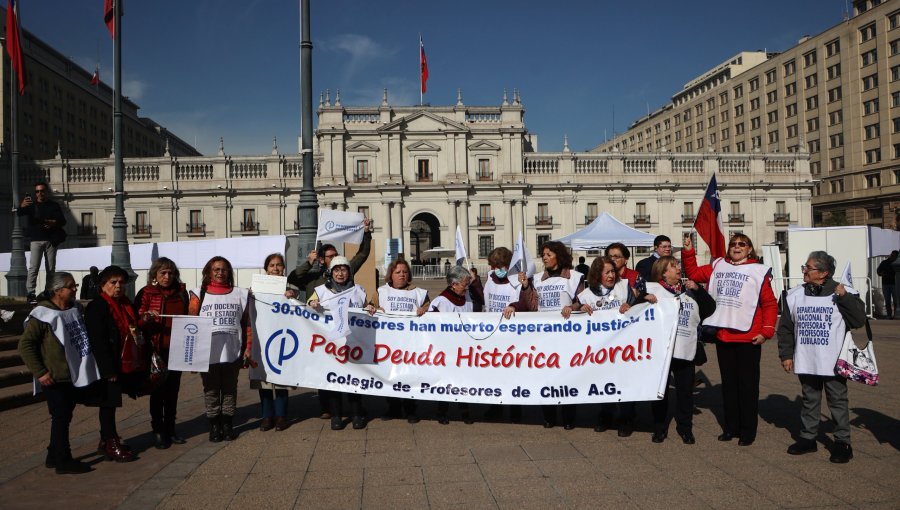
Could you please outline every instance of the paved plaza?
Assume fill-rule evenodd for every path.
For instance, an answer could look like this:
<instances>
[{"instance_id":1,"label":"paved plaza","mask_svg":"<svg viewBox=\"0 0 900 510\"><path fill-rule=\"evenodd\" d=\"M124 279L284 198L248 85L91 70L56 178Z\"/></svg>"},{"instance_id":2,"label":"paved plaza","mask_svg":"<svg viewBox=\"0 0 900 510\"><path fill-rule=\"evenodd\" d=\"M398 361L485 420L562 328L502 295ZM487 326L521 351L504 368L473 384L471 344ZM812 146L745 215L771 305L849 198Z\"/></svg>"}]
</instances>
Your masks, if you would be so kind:
<instances>
[{"instance_id":1,"label":"paved plaza","mask_svg":"<svg viewBox=\"0 0 900 510\"><path fill-rule=\"evenodd\" d=\"M239 394L239 437L235 442L208 443L200 380L197 374L184 374L178 427L189 443L162 451L152 448L147 400L127 401L118 414L120 435L139 452L140 460L126 465L103 461L92 452L99 438L96 409L77 408L72 428L73 454L94 464L95 471L84 475L57 475L43 465L50 420L43 402L0 413L0 505L6 509L79 508L445 508L713 508L900 508L900 336L899 322L879 321L872 324L883 383L875 389L851 382L850 403L855 458L846 466L828 462L830 437L822 433L818 453L795 457L784 453L799 425L799 382L781 370L774 341L763 347L759 437L750 448L716 441L721 406L718 371L713 350L708 346L711 361L700 369L707 383L698 388L697 403L702 412L694 418L697 445L683 445L670 424L670 437L662 444L651 443L649 405L639 405L638 430L629 438L618 438L615 431L593 432L597 406L579 406L578 429L542 429L537 407L526 409L524 424L487 423L439 425L432 417L433 406L423 406L423 421L413 426L403 420L383 421L377 418L386 408L378 398L364 401L373 419L366 430L331 431L326 420L320 420L314 390L292 391L290 402L291 427L285 431L258 431L258 398L243 373ZM826 421L821 430L831 431Z\"/></svg>"}]
</instances>

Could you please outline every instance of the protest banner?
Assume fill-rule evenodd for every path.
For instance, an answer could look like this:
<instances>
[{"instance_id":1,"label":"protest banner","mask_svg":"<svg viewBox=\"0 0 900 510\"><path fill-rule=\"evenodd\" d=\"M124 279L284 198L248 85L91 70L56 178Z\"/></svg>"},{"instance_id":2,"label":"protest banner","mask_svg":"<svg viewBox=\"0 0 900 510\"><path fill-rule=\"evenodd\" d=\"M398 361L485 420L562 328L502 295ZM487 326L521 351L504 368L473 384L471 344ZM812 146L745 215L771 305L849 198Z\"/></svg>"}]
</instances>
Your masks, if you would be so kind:
<instances>
[{"instance_id":1,"label":"protest banner","mask_svg":"<svg viewBox=\"0 0 900 510\"><path fill-rule=\"evenodd\" d=\"M498 313L427 313L421 317L380 315L370 316L358 309L351 309L348 320L350 333L345 339L328 340L335 319L275 295L255 294L253 358L261 361L250 377L280 384L403 398L501 404L564 404L654 400L663 397L678 318L678 304L674 298L635 307L621 315L615 310L573 315L568 321L556 313L521 313L508 320Z\"/></svg>"},{"instance_id":2,"label":"protest banner","mask_svg":"<svg viewBox=\"0 0 900 510\"><path fill-rule=\"evenodd\" d=\"M172 323L168 369L178 371L208 372L209 367L212 329L214 320L210 317L186 316L173 316Z\"/></svg>"},{"instance_id":3,"label":"protest banner","mask_svg":"<svg viewBox=\"0 0 900 510\"><path fill-rule=\"evenodd\" d=\"M316 239L320 241L341 242L355 244L361 244L364 234L364 224L365 216L360 213L342 211L327 209L319 209L319 218Z\"/></svg>"}]
</instances>

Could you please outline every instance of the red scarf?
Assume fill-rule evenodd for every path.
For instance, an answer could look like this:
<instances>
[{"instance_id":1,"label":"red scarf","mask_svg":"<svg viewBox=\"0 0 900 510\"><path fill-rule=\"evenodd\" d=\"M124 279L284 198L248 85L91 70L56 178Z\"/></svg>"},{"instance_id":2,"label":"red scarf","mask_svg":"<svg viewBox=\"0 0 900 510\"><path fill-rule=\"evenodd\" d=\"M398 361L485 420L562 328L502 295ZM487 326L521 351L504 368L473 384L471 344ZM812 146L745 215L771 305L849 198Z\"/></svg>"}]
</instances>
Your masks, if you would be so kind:
<instances>
[{"instance_id":1,"label":"red scarf","mask_svg":"<svg viewBox=\"0 0 900 510\"><path fill-rule=\"evenodd\" d=\"M222 295L230 293L234 287L226 284L220 284L214 281L210 281L206 289L208 293L218 295Z\"/></svg>"},{"instance_id":2,"label":"red scarf","mask_svg":"<svg viewBox=\"0 0 900 510\"><path fill-rule=\"evenodd\" d=\"M453 304L456 306L463 306L466 302L466 295L461 296L454 292L451 287L447 287L440 295L445 297Z\"/></svg>"},{"instance_id":3,"label":"red scarf","mask_svg":"<svg viewBox=\"0 0 900 510\"><path fill-rule=\"evenodd\" d=\"M117 299L112 297L105 292L101 292L100 295L107 303L119 331L121 339L125 339L131 333L130 328L137 325L135 313L128 298L124 295Z\"/></svg>"},{"instance_id":4,"label":"red scarf","mask_svg":"<svg viewBox=\"0 0 900 510\"><path fill-rule=\"evenodd\" d=\"M660 279L658 283L667 290L673 294L680 294L683 290L683 286L680 280L677 284L673 285L669 285L664 279Z\"/></svg>"}]
</instances>

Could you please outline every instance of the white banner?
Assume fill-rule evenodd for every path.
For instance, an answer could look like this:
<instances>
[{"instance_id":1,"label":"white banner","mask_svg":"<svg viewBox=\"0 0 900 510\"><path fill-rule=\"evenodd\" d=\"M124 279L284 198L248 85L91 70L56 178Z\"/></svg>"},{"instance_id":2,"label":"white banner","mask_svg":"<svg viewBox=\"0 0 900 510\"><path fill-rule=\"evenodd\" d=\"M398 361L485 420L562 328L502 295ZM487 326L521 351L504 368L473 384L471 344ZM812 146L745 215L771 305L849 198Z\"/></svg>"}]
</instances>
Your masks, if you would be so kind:
<instances>
[{"instance_id":1,"label":"white banner","mask_svg":"<svg viewBox=\"0 0 900 510\"><path fill-rule=\"evenodd\" d=\"M513 250L513 255L510 263L509 272L513 274L517 274L522 272L526 272L526 277L531 278L536 273L536 266L533 259L528 256L528 250L524 243L522 232L519 231L517 240Z\"/></svg>"},{"instance_id":2,"label":"white banner","mask_svg":"<svg viewBox=\"0 0 900 510\"><path fill-rule=\"evenodd\" d=\"M187 316L174 316L172 322L168 368L177 371L207 372L209 367L211 344L211 336L213 325L213 318L209 317Z\"/></svg>"},{"instance_id":3,"label":"white banner","mask_svg":"<svg viewBox=\"0 0 900 510\"><path fill-rule=\"evenodd\" d=\"M361 213L348 212L321 208L320 211L318 224L317 237L317 241L329 241L337 243L341 242L355 244L361 244L364 234L364 226L365 216Z\"/></svg>"},{"instance_id":4,"label":"white banner","mask_svg":"<svg viewBox=\"0 0 900 510\"><path fill-rule=\"evenodd\" d=\"M462 266L467 258L467 254L463 237L461 230L459 226L457 226L455 241L455 261L457 266Z\"/></svg>"},{"instance_id":5,"label":"white banner","mask_svg":"<svg viewBox=\"0 0 900 510\"><path fill-rule=\"evenodd\" d=\"M626 315L614 311L575 314L567 321L558 313L521 313L507 321L498 313L426 313L423 317L376 315L372 317L356 308L349 313L350 334L346 339L327 340L333 319L277 295L256 295L254 329L254 359L261 361L250 377L286 385L404 398L502 404L563 404L655 400L660 399L665 389L678 317L678 305L676 299L660 299L659 304L635 306Z\"/></svg>"}]
</instances>

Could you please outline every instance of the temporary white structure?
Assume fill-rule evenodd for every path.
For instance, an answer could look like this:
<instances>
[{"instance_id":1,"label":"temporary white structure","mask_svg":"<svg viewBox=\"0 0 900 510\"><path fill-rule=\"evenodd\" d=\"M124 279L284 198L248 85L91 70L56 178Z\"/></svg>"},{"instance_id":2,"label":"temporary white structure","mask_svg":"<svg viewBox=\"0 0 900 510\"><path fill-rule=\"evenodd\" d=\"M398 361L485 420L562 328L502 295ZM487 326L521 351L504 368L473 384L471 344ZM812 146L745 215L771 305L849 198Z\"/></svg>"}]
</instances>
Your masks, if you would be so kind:
<instances>
[{"instance_id":1,"label":"temporary white structure","mask_svg":"<svg viewBox=\"0 0 900 510\"><path fill-rule=\"evenodd\" d=\"M574 250L596 250L606 248L609 244L620 242L627 246L634 247L652 247L655 235L637 230L624 224L608 213L604 212L593 220L590 224L580 230L556 240L568 246Z\"/></svg>"},{"instance_id":2,"label":"temporary white structure","mask_svg":"<svg viewBox=\"0 0 900 510\"><path fill-rule=\"evenodd\" d=\"M852 266L854 287L869 296L866 301L880 307L880 292L877 300L873 295L873 288L881 288L881 282L875 271L879 262L893 250L900 249L900 232L869 226L840 226L836 227L820 227L814 228L790 227L788 231L788 272L791 276L788 281L793 285L801 283L800 265L805 264L810 251L823 250L836 258L836 280L848 262Z\"/></svg>"}]
</instances>

